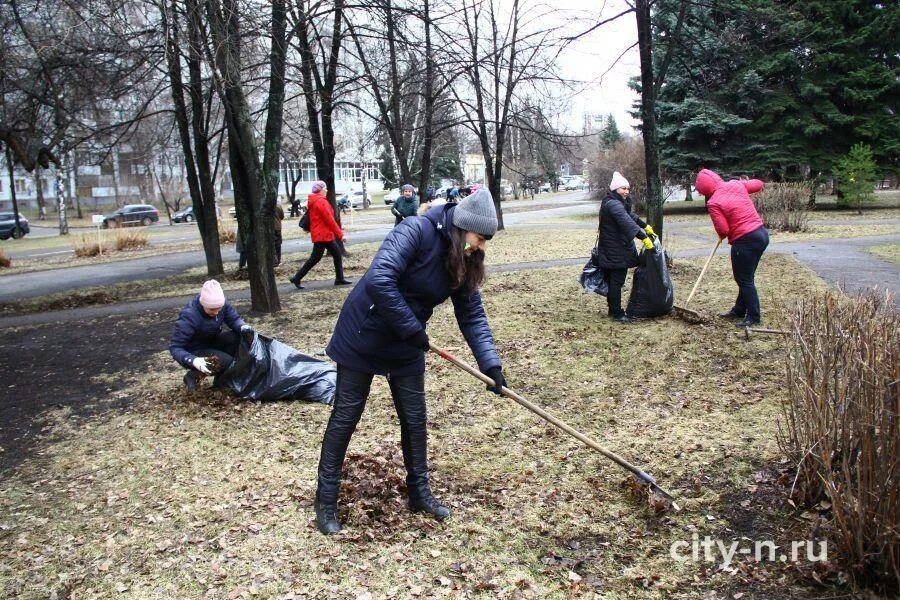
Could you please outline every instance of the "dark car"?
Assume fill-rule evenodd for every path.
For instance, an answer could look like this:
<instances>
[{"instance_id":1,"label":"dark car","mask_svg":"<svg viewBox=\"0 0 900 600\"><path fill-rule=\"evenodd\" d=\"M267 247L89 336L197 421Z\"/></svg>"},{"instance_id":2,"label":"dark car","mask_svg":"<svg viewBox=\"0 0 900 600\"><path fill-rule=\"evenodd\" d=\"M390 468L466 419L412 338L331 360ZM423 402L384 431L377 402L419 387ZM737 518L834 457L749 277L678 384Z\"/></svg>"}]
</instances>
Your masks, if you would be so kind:
<instances>
[{"instance_id":1,"label":"dark car","mask_svg":"<svg viewBox=\"0 0 900 600\"><path fill-rule=\"evenodd\" d=\"M15 216L13 212L0 212L0 240L5 240L11 238L18 239L31 232L28 221L19 213L19 224L18 228L16 227Z\"/></svg>"},{"instance_id":2,"label":"dark car","mask_svg":"<svg viewBox=\"0 0 900 600\"><path fill-rule=\"evenodd\" d=\"M174 213L173 212L172 218L173 222L179 223L183 222L188 223L195 221L195 218L193 210L193 206L189 206Z\"/></svg>"},{"instance_id":3,"label":"dark car","mask_svg":"<svg viewBox=\"0 0 900 600\"><path fill-rule=\"evenodd\" d=\"M151 205L143 204L133 204L124 206L110 214L104 216L102 228L121 227L133 225L150 225L151 223L159 221L159 211Z\"/></svg>"}]
</instances>

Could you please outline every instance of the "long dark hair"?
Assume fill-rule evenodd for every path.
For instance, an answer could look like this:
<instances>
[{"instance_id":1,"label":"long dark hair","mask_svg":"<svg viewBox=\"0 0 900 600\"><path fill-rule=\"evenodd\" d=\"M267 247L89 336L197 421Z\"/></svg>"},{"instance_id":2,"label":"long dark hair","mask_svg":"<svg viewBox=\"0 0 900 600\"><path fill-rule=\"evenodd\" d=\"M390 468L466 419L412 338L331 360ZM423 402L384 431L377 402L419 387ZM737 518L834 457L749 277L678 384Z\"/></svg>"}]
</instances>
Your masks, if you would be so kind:
<instances>
[{"instance_id":1,"label":"long dark hair","mask_svg":"<svg viewBox=\"0 0 900 600\"><path fill-rule=\"evenodd\" d=\"M466 256L464 249L466 241L465 237L466 231L455 226L450 227L450 249L447 257L446 266L450 276L451 290L471 293L480 287L485 278L484 257L483 251L476 251Z\"/></svg>"}]
</instances>

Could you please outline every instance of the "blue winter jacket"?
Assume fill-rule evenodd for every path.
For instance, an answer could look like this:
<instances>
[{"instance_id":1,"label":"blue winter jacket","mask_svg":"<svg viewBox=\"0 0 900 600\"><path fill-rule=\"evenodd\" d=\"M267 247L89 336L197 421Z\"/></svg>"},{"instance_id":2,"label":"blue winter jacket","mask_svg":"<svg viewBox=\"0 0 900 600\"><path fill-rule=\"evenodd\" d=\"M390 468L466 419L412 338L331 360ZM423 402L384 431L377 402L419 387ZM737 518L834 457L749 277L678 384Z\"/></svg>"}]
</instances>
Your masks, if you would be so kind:
<instances>
[{"instance_id":1,"label":"blue winter jacket","mask_svg":"<svg viewBox=\"0 0 900 600\"><path fill-rule=\"evenodd\" d=\"M448 298L452 299L458 324L482 371L501 365L483 306L480 291L453 293L446 265L450 244L451 217L457 205L446 204L432 208L422 216L407 218L390 232L377 252L368 270L351 292L344 303L326 352L338 364L357 371L384 375L389 374L400 376L422 374L425 370L424 352L402 341L424 328L434 309Z\"/></svg>"},{"instance_id":2,"label":"blue winter jacket","mask_svg":"<svg viewBox=\"0 0 900 600\"><path fill-rule=\"evenodd\" d=\"M170 353L177 362L185 367L192 368L192 362L195 357L194 352L211 346L219 334L222 326L226 325L236 333L240 334L240 329L245 323L234 308L227 301L216 317L210 317L205 313L197 295L183 308L175 324L175 331L169 346Z\"/></svg>"}]
</instances>

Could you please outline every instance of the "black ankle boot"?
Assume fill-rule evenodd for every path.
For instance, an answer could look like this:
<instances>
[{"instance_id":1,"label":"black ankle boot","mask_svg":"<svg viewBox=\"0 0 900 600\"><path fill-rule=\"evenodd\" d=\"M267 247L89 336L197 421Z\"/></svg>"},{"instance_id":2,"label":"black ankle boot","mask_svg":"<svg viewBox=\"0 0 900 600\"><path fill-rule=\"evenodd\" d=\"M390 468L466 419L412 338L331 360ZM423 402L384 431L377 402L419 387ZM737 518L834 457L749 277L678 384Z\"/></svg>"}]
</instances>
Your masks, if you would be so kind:
<instances>
[{"instance_id":1,"label":"black ankle boot","mask_svg":"<svg viewBox=\"0 0 900 600\"><path fill-rule=\"evenodd\" d=\"M441 521L449 517L451 513L449 509L438 501L427 487L425 489L416 491L410 490L409 497L409 508L414 512L424 512L432 515L436 520Z\"/></svg>"},{"instance_id":2,"label":"black ankle boot","mask_svg":"<svg viewBox=\"0 0 900 600\"><path fill-rule=\"evenodd\" d=\"M315 499L315 507L316 521L319 531L325 535L331 535L340 531L341 527L338 518L338 509L337 502L326 502Z\"/></svg>"}]
</instances>

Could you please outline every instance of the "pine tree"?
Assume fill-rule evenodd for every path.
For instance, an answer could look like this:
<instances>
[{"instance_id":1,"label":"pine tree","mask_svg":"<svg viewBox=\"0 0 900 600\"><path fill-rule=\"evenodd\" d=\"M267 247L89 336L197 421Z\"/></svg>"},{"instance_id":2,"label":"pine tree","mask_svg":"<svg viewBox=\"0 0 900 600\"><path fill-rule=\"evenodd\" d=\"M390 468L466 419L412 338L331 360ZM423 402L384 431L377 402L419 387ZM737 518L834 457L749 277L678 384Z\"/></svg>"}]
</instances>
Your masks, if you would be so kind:
<instances>
[{"instance_id":1,"label":"pine tree","mask_svg":"<svg viewBox=\"0 0 900 600\"><path fill-rule=\"evenodd\" d=\"M846 206L856 205L857 211L861 214L861 203L875 199L873 189L877 175L876 166L871 148L867 145L862 143L856 143L850 150L847 155L838 160L834 170L834 175L839 193L839 203Z\"/></svg>"},{"instance_id":2,"label":"pine tree","mask_svg":"<svg viewBox=\"0 0 900 600\"><path fill-rule=\"evenodd\" d=\"M601 148L610 148L623 138L617 126L617 124L613 115L609 114L606 120L606 123L600 135Z\"/></svg>"}]
</instances>

